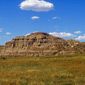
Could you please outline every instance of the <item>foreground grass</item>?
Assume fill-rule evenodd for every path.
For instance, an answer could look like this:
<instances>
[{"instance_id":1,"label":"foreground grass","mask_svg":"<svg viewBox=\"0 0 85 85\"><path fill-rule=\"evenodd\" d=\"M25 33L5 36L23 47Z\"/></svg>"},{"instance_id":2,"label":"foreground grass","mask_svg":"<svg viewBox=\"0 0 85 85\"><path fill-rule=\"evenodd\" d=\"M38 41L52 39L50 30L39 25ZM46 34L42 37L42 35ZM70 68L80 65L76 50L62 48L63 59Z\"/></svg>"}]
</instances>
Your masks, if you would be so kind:
<instances>
[{"instance_id":1,"label":"foreground grass","mask_svg":"<svg viewBox=\"0 0 85 85\"><path fill-rule=\"evenodd\" d=\"M85 56L83 55L81 56L69 56L65 57L67 56L49 57L18 57L14 58L12 57L8 58L4 59L6 58L0 58L0 85L85 85Z\"/></svg>"}]
</instances>

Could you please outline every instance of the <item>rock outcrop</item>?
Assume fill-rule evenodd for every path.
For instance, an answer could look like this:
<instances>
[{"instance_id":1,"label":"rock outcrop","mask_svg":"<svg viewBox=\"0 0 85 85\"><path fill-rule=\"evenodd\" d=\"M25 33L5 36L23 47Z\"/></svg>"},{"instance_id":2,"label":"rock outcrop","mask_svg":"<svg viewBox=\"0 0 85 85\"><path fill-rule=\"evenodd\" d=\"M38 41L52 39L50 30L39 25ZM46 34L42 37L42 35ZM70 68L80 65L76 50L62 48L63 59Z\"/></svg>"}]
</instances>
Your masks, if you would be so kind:
<instances>
[{"instance_id":1,"label":"rock outcrop","mask_svg":"<svg viewBox=\"0 0 85 85\"><path fill-rule=\"evenodd\" d=\"M29 34L31 35L17 37L8 42L3 46L0 46L0 53L1 57L3 54L4 56L7 55L5 56L10 55L16 56L20 55L18 56L24 56L22 55L27 56L49 56L53 55L55 56L61 54L65 55L68 54L73 54L79 51L80 53L84 53L85 51L85 43L81 43L77 41L68 40L68 41L58 37L55 37L46 33L41 32L37 32L35 33ZM80 50L83 49L83 51Z\"/></svg>"}]
</instances>

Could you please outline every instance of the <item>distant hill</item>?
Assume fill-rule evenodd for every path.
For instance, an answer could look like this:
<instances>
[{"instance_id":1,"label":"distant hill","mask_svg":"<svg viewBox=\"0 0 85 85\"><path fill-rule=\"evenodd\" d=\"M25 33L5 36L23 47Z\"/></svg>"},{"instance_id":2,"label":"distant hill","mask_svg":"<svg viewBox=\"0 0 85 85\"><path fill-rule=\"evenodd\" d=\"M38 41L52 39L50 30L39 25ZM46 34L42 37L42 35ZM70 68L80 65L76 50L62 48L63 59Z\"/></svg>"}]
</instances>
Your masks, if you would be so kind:
<instances>
[{"instance_id":1,"label":"distant hill","mask_svg":"<svg viewBox=\"0 0 85 85\"><path fill-rule=\"evenodd\" d=\"M31 35L24 36L20 36L15 38L8 42L6 42L4 46L0 46L0 55L10 55L17 56L17 55L21 56L25 55L26 56L48 56L55 55L53 56L61 55L65 55L79 53L83 54L85 51L85 45L84 41L83 43L78 41L72 40L65 40L61 38L57 37L55 37L46 33L42 32L38 32L34 33L29 34Z\"/></svg>"}]
</instances>

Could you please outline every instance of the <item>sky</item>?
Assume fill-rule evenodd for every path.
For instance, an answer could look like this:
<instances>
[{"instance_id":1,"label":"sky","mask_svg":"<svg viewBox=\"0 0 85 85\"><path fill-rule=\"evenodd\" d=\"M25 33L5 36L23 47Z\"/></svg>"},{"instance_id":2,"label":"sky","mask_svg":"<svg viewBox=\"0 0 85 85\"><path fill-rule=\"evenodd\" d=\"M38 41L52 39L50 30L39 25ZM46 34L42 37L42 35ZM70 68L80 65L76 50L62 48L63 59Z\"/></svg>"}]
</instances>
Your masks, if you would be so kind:
<instances>
[{"instance_id":1,"label":"sky","mask_svg":"<svg viewBox=\"0 0 85 85\"><path fill-rule=\"evenodd\" d=\"M0 0L0 43L1 45L8 41L17 36L21 36L26 35L33 32L46 32L54 36L63 37L61 38L69 39L73 39L85 42L85 1L83 0Z\"/></svg>"}]
</instances>

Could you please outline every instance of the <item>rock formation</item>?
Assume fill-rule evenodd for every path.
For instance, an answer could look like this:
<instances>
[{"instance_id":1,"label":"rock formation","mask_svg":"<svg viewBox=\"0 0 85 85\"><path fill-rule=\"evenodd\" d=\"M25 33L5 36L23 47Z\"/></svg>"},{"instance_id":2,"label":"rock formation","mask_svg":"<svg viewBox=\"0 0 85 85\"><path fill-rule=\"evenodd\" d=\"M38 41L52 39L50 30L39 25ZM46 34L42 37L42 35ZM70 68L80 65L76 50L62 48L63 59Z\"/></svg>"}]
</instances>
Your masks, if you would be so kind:
<instances>
[{"instance_id":1,"label":"rock formation","mask_svg":"<svg viewBox=\"0 0 85 85\"><path fill-rule=\"evenodd\" d=\"M55 37L46 33L40 32L35 32L37 33L33 33L29 35L25 36L21 36L17 37L6 43L5 44L4 46L0 46L0 56L4 56L2 55L6 56L8 55L19 56L17 55L22 56L49 56L53 55L55 56L61 54L65 55L68 54L73 54L78 52L83 53L85 52L85 43L81 43L77 41L71 40L65 40L61 38L57 37ZM83 49L82 51L80 50Z\"/></svg>"}]
</instances>

